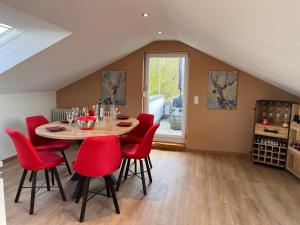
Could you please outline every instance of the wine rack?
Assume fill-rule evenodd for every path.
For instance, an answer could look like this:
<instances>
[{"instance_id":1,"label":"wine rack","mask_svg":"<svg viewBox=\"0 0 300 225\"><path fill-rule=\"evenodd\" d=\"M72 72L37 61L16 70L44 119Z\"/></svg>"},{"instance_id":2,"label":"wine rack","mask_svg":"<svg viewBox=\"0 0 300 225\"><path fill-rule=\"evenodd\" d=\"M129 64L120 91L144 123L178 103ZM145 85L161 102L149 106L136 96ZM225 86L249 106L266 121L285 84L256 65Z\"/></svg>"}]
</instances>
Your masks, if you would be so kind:
<instances>
[{"instance_id":1,"label":"wine rack","mask_svg":"<svg viewBox=\"0 0 300 225\"><path fill-rule=\"evenodd\" d=\"M284 168L286 163L287 147L287 140L285 139L272 138L256 135L255 135L253 140L252 149L252 160L255 162L262 163L270 165L279 167Z\"/></svg>"},{"instance_id":2,"label":"wine rack","mask_svg":"<svg viewBox=\"0 0 300 225\"><path fill-rule=\"evenodd\" d=\"M285 168L288 151L288 146L289 128L291 117L292 103L285 101L263 100L256 101L254 122L252 147L251 152L251 157L254 162L273 166L281 168Z\"/></svg>"}]
</instances>

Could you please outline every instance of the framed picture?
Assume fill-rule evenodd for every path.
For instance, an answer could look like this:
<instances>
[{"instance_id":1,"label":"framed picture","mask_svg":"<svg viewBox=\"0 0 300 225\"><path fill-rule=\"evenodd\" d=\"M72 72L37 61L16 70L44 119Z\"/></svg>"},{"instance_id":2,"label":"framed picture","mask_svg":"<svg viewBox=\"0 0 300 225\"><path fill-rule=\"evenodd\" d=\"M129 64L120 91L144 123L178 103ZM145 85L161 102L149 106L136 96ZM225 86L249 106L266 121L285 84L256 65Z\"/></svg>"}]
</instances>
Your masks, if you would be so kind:
<instances>
[{"instance_id":1,"label":"framed picture","mask_svg":"<svg viewBox=\"0 0 300 225\"><path fill-rule=\"evenodd\" d=\"M101 94L103 103L107 104L111 104L113 103L119 105L125 105L126 101L126 76L125 71L119 70L117 71L102 71L101 82Z\"/></svg>"},{"instance_id":2,"label":"framed picture","mask_svg":"<svg viewBox=\"0 0 300 225\"><path fill-rule=\"evenodd\" d=\"M236 109L237 105L237 78L238 72L236 71L209 71L208 78L208 108L211 109L225 109L232 110Z\"/></svg>"}]
</instances>

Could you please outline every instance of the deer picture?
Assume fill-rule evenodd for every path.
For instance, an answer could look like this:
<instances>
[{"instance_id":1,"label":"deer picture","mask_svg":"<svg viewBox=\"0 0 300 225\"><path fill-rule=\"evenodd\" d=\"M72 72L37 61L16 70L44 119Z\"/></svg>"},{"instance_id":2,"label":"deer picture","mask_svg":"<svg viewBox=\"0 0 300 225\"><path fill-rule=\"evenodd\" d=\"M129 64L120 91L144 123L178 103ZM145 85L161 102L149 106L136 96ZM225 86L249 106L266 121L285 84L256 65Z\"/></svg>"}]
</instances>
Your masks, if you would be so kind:
<instances>
[{"instance_id":1,"label":"deer picture","mask_svg":"<svg viewBox=\"0 0 300 225\"><path fill-rule=\"evenodd\" d=\"M123 81L124 81L124 77L120 74L114 74L114 76L111 76L111 74L105 74L103 77L103 82L108 89L111 95L109 95L111 96L106 98L108 99L104 99L105 103L110 104L115 103L113 104L118 104L118 92L121 86Z\"/></svg>"},{"instance_id":2,"label":"deer picture","mask_svg":"<svg viewBox=\"0 0 300 225\"><path fill-rule=\"evenodd\" d=\"M212 72L209 74L209 78L214 89L210 91L214 94L215 94L219 108L228 109L234 109L236 106L235 102L229 99L226 99L225 94L224 96L224 91L232 86L236 83L237 79L237 75L231 72Z\"/></svg>"}]
</instances>

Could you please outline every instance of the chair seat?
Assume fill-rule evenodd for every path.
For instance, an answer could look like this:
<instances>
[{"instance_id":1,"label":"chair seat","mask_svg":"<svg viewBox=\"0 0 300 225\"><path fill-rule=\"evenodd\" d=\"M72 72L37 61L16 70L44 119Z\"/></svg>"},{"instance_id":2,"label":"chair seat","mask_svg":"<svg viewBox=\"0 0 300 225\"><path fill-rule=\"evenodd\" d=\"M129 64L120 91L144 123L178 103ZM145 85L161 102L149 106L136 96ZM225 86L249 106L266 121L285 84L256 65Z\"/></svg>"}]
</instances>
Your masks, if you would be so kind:
<instances>
[{"instance_id":1,"label":"chair seat","mask_svg":"<svg viewBox=\"0 0 300 225\"><path fill-rule=\"evenodd\" d=\"M39 152L39 154L43 162L43 167L42 165L39 169L38 167L37 170L46 169L55 167L60 164L65 162L64 158L59 156L56 154L52 152L46 152L42 151L44 152Z\"/></svg>"},{"instance_id":2,"label":"chair seat","mask_svg":"<svg viewBox=\"0 0 300 225\"><path fill-rule=\"evenodd\" d=\"M50 141L45 143L44 145L36 146L35 147L37 151L62 151L68 149L71 145L72 143L70 141L64 140L50 140Z\"/></svg>"},{"instance_id":3,"label":"chair seat","mask_svg":"<svg viewBox=\"0 0 300 225\"><path fill-rule=\"evenodd\" d=\"M124 135L120 136L120 139L121 143L126 144L140 144L142 142L142 138L137 136L131 135Z\"/></svg>"},{"instance_id":4,"label":"chair seat","mask_svg":"<svg viewBox=\"0 0 300 225\"><path fill-rule=\"evenodd\" d=\"M135 159L140 159L137 154L136 154L139 147L139 144L127 144L123 146L122 147L122 156L126 158Z\"/></svg>"}]
</instances>

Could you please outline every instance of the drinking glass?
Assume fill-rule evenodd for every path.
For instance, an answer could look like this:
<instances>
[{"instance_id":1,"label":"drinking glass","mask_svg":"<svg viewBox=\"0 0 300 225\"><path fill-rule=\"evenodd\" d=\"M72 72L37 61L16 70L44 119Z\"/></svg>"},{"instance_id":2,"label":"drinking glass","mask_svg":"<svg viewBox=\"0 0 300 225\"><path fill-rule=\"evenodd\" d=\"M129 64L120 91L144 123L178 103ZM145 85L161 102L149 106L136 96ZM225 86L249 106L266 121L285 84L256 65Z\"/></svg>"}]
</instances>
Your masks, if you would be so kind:
<instances>
[{"instance_id":1,"label":"drinking glass","mask_svg":"<svg viewBox=\"0 0 300 225\"><path fill-rule=\"evenodd\" d=\"M71 125L72 127L72 123L75 117L74 115L75 115L74 111L70 110L66 112L66 117L68 121L68 122L72 133Z\"/></svg>"},{"instance_id":2,"label":"drinking glass","mask_svg":"<svg viewBox=\"0 0 300 225\"><path fill-rule=\"evenodd\" d=\"M116 124L116 120L118 115L118 111L117 110L119 109L115 108L112 112L112 116L113 124L114 126Z\"/></svg>"},{"instance_id":3,"label":"drinking glass","mask_svg":"<svg viewBox=\"0 0 300 225\"><path fill-rule=\"evenodd\" d=\"M73 113L74 111L74 116L77 117L79 116L79 109L77 106L76 108L72 108Z\"/></svg>"},{"instance_id":4,"label":"drinking glass","mask_svg":"<svg viewBox=\"0 0 300 225\"><path fill-rule=\"evenodd\" d=\"M84 116L88 116L88 109L89 111L88 107L83 107L83 112Z\"/></svg>"},{"instance_id":5,"label":"drinking glass","mask_svg":"<svg viewBox=\"0 0 300 225\"><path fill-rule=\"evenodd\" d=\"M72 114L73 120L77 120L76 119L79 115L79 108L72 108ZM77 124L78 123L75 123L75 127Z\"/></svg>"},{"instance_id":6,"label":"drinking glass","mask_svg":"<svg viewBox=\"0 0 300 225\"><path fill-rule=\"evenodd\" d=\"M115 112L115 106L114 105L110 105L109 110L109 114L111 119L113 119Z\"/></svg>"}]
</instances>

